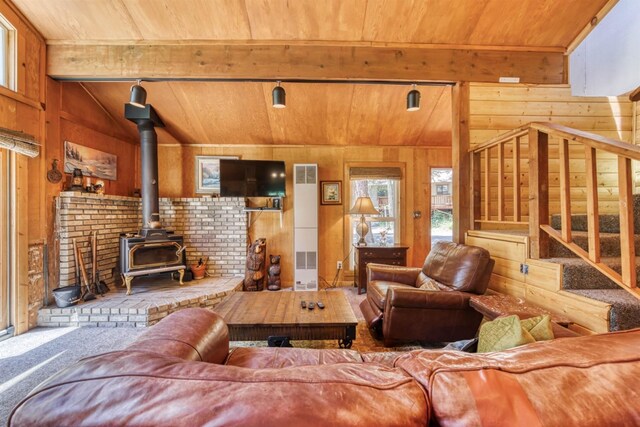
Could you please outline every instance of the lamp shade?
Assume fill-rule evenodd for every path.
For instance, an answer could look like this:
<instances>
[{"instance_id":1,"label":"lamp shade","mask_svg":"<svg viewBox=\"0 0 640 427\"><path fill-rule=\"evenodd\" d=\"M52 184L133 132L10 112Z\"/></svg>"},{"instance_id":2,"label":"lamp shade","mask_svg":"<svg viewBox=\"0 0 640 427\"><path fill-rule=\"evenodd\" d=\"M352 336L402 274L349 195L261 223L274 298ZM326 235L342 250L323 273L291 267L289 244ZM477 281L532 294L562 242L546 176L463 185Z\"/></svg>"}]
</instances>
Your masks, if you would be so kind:
<instances>
[{"instance_id":1,"label":"lamp shade","mask_svg":"<svg viewBox=\"0 0 640 427\"><path fill-rule=\"evenodd\" d=\"M145 89L138 83L138 84L132 86L130 92L130 99L129 104L141 108L145 108L147 93Z\"/></svg>"},{"instance_id":2,"label":"lamp shade","mask_svg":"<svg viewBox=\"0 0 640 427\"><path fill-rule=\"evenodd\" d=\"M284 88L278 85L273 89L272 94L272 106L275 108L285 108L286 106L286 93Z\"/></svg>"},{"instance_id":3,"label":"lamp shade","mask_svg":"<svg viewBox=\"0 0 640 427\"><path fill-rule=\"evenodd\" d=\"M369 215L378 215L379 213L375 208L372 201L370 197L364 196L366 197L358 197L353 206L349 212L350 214Z\"/></svg>"}]
</instances>

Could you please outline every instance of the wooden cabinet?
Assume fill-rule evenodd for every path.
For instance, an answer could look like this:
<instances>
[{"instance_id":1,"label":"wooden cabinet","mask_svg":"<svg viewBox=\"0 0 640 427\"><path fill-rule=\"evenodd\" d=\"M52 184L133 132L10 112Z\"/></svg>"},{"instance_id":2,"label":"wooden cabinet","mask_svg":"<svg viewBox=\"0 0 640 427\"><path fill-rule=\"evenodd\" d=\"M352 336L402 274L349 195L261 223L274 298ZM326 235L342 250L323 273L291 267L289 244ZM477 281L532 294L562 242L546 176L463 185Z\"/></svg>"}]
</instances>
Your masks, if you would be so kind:
<instances>
[{"instance_id":1,"label":"wooden cabinet","mask_svg":"<svg viewBox=\"0 0 640 427\"><path fill-rule=\"evenodd\" d=\"M367 276L366 265L369 263L375 263L400 266L407 266L407 260L406 253L409 247L398 244L397 245L379 246L360 246L354 245L355 256L354 277L354 285L358 287L358 294L361 294L362 290L367 288Z\"/></svg>"}]
</instances>

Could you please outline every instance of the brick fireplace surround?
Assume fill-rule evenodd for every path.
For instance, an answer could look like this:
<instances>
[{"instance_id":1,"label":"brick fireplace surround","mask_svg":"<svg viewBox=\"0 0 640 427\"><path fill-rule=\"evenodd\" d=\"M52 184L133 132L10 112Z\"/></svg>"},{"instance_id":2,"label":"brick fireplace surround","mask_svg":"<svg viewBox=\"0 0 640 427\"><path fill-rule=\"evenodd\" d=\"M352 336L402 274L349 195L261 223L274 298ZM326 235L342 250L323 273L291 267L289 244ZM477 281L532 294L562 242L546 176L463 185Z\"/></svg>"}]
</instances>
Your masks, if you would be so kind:
<instances>
[{"instance_id":1,"label":"brick fireplace surround","mask_svg":"<svg viewBox=\"0 0 640 427\"><path fill-rule=\"evenodd\" d=\"M75 284L75 277L72 238L81 248L88 275L91 271L90 236L94 230L98 230L98 269L101 278L111 287L120 281L118 266L119 234L126 232L137 232L141 227L141 198L103 195L75 192L62 192L56 201L56 229L60 244L59 261L59 286ZM243 209L245 205L243 198L222 198L200 197L200 198L160 198L160 210L161 222L165 228L183 236L186 249L188 264L196 263L200 257L209 257L207 269L211 277L228 277L243 274L247 243L247 219Z\"/></svg>"},{"instance_id":2,"label":"brick fireplace surround","mask_svg":"<svg viewBox=\"0 0 640 427\"><path fill-rule=\"evenodd\" d=\"M213 307L227 294L241 288L247 247L247 217L243 210L245 204L242 198L160 198L160 213L163 227L184 237L188 264L195 263L201 257L209 257L207 279L188 283L188 287L179 287L165 274L160 278L135 278L133 284L133 295L128 298L118 286L121 282L119 275L119 233L138 231L141 227L141 198L71 192L62 192L56 200L56 232L59 242L59 286L76 284L72 239L75 239L82 252L87 274L91 275L90 235L94 230L98 230L98 269L100 276L112 290L103 298L60 309L50 305L38 311L38 325L43 326L149 326L173 311L188 307Z\"/></svg>"}]
</instances>

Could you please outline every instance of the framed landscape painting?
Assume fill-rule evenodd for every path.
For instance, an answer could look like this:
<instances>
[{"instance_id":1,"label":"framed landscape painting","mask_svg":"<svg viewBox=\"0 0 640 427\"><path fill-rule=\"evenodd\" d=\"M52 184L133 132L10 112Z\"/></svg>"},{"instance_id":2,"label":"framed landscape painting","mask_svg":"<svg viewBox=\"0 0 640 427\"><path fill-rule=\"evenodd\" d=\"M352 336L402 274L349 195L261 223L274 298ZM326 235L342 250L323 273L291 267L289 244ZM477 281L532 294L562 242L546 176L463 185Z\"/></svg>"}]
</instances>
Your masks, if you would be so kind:
<instances>
[{"instance_id":1,"label":"framed landscape painting","mask_svg":"<svg viewBox=\"0 0 640 427\"><path fill-rule=\"evenodd\" d=\"M342 205L342 181L321 181L321 204L326 205Z\"/></svg>"},{"instance_id":2,"label":"framed landscape painting","mask_svg":"<svg viewBox=\"0 0 640 427\"><path fill-rule=\"evenodd\" d=\"M64 172L69 174L73 173L74 169L81 169L83 176L95 177L110 180L117 180L117 156L112 154L83 146L69 141L65 141L64 148Z\"/></svg>"},{"instance_id":3,"label":"framed landscape painting","mask_svg":"<svg viewBox=\"0 0 640 427\"><path fill-rule=\"evenodd\" d=\"M220 159L238 159L238 156L195 156L195 170L196 174L195 178L196 186L195 192L199 194L220 194Z\"/></svg>"}]
</instances>

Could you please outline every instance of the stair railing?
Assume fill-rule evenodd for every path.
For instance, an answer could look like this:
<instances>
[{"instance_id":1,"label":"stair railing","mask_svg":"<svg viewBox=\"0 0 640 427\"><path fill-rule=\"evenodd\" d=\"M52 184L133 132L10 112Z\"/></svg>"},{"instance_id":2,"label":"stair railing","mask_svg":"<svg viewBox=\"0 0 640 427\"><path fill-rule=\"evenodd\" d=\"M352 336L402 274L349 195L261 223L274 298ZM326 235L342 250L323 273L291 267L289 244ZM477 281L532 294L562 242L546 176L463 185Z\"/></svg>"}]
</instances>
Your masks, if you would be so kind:
<instances>
[{"instance_id":1,"label":"stair railing","mask_svg":"<svg viewBox=\"0 0 640 427\"><path fill-rule=\"evenodd\" d=\"M498 223L517 225L528 224L530 248L529 255L532 259L549 258L549 237L556 240L623 288L640 298L640 293L636 281L632 173L631 160L640 160L640 147L617 140L555 124L534 122L494 138L470 150L472 169L471 174L473 227ZM597 160L596 149L617 156L620 218L621 274L601 262L598 202ZM588 252L573 242L571 230L571 200L569 162L569 141L579 143L584 147L585 157ZM551 228L549 206L549 137L559 138L559 165L560 231ZM529 188L529 204L528 221L523 221L521 206L519 181L521 159L520 146L523 136L528 136ZM512 145L513 206L509 215L505 214L504 167L505 149ZM497 215L492 216L491 178L492 150L497 150L497 207Z\"/></svg>"}]
</instances>

